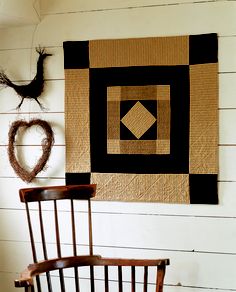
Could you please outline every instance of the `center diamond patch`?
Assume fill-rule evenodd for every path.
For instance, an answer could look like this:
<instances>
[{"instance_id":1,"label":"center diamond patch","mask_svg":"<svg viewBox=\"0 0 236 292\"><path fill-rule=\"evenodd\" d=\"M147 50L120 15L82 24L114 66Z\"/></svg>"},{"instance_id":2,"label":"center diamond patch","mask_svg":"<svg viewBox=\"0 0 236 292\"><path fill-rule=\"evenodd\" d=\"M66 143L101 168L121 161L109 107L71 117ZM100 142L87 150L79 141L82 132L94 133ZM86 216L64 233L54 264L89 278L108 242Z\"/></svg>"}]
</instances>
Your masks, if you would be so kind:
<instances>
[{"instance_id":1,"label":"center diamond patch","mask_svg":"<svg viewBox=\"0 0 236 292\"><path fill-rule=\"evenodd\" d=\"M156 122L156 118L138 101L121 120L122 123L131 131L134 136L138 139Z\"/></svg>"}]
</instances>

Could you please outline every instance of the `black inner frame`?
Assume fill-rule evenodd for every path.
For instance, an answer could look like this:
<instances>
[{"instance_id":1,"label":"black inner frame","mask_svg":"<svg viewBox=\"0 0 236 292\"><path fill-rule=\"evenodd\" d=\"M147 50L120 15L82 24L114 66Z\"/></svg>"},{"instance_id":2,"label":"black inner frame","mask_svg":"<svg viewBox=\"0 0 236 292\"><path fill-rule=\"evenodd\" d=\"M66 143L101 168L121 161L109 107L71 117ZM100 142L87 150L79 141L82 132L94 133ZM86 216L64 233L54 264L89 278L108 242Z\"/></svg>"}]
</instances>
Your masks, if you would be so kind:
<instances>
[{"instance_id":1,"label":"black inner frame","mask_svg":"<svg viewBox=\"0 0 236 292\"><path fill-rule=\"evenodd\" d=\"M189 173L189 91L189 66L181 65L179 66L162 66L132 67L106 68L90 68L90 126L91 172L114 173L147 173L151 174L166 173ZM134 86L136 85L170 85L171 126L170 139L170 154L161 154L163 155L151 154L147 155L143 154L107 154L107 87L112 86Z\"/></svg>"}]
</instances>

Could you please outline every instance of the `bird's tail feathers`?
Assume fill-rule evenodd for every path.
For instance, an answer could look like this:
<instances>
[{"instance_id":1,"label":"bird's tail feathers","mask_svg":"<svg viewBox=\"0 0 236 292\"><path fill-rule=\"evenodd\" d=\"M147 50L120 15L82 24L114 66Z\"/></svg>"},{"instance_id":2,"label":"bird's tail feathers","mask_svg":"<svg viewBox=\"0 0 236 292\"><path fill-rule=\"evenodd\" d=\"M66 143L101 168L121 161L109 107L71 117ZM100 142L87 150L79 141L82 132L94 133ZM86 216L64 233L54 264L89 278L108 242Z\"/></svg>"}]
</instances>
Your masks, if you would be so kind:
<instances>
[{"instance_id":1,"label":"bird's tail feathers","mask_svg":"<svg viewBox=\"0 0 236 292\"><path fill-rule=\"evenodd\" d=\"M0 71L0 85L3 85L5 87L9 86L10 87L14 87L14 84L12 82L3 71Z\"/></svg>"}]
</instances>

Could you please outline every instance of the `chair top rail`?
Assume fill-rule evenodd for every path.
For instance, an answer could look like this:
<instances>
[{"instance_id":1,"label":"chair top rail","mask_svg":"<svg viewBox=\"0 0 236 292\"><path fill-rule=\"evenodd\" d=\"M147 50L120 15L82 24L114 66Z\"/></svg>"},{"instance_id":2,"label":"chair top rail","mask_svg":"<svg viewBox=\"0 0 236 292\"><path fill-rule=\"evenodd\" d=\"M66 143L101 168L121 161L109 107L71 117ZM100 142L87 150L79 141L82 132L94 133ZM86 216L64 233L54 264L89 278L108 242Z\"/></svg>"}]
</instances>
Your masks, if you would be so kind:
<instances>
[{"instance_id":1,"label":"chair top rail","mask_svg":"<svg viewBox=\"0 0 236 292\"><path fill-rule=\"evenodd\" d=\"M114 258L104 258L99 255L88 256L87 255L83 256L78 256L58 258L49 260L45 260L34 264L29 265L27 269L22 273L20 279L15 281L15 287L22 287L28 283L32 283L32 277L40 274L46 272L54 270L74 267L89 266L164 266L169 265L169 259L136 259Z\"/></svg>"},{"instance_id":2,"label":"chair top rail","mask_svg":"<svg viewBox=\"0 0 236 292\"><path fill-rule=\"evenodd\" d=\"M24 188L19 190L19 193L21 202L30 202L41 201L56 200L67 199L84 200L88 200L93 197L95 197L96 189L96 185L94 184L91 184L87 185L79 185L57 186L38 187L28 188Z\"/></svg>"}]
</instances>

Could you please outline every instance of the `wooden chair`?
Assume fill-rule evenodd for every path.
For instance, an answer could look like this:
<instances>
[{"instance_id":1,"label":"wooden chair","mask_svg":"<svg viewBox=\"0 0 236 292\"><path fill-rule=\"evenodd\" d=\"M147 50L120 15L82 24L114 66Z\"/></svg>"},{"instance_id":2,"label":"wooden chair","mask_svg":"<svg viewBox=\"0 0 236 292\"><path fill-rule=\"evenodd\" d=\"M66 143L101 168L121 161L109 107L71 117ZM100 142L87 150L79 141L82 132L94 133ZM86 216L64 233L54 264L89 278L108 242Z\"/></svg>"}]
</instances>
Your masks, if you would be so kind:
<instances>
[{"instance_id":1,"label":"wooden chair","mask_svg":"<svg viewBox=\"0 0 236 292\"><path fill-rule=\"evenodd\" d=\"M75 201L84 202L86 206L83 206L87 212L87 220L81 220L83 225L87 223L86 232L88 229L87 237L83 243L83 245L90 247L86 254L93 255L92 229L91 208L90 199L95 196L96 186L94 185L81 185L79 186L60 186L46 187L26 188L19 191L21 202L25 203L29 231L32 251L33 260L34 264L41 260L47 260L50 258L49 251L51 247L57 252L50 257L56 257L61 258L63 255L63 249L62 238L66 238L66 243L70 242L72 249L69 254L72 256L77 256L77 249L78 245L77 238L77 231L81 229L78 225L75 219L78 212L75 209ZM50 273L46 273L48 290L52 292L51 283L51 278ZM63 216L63 221L67 217L66 227L62 229L59 224L60 216ZM67 205L67 207L64 211L58 212L58 206L63 199L63 205ZM42 291L39 277L36 278L38 292ZM60 271L61 279L63 279L63 271ZM49 214L53 215L49 219Z\"/></svg>"},{"instance_id":2,"label":"wooden chair","mask_svg":"<svg viewBox=\"0 0 236 292\"><path fill-rule=\"evenodd\" d=\"M21 274L20 279L15 281L15 287L25 287L25 292L35 292L34 282L36 282L37 292L52 292L59 291L64 292L68 291L73 292L94 292L137 291L148 292L148 287L153 288L155 285L155 292L162 292L166 265L170 264L168 259L129 259L103 258L99 255L93 255L92 222L91 204L90 199L95 196L96 189L96 185L75 185L69 186L41 187L20 189L20 200L25 203L29 231L33 258L33 263ZM87 225L83 220L82 224L85 224L88 230L87 234L88 240L87 245L89 251L82 255L78 253L77 226L77 213L81 213L87 217ZM70 215L70 219L66 226L66 233L70 227L71 241L71 256L64 255L62 251L63 247L61 240L61 231L59 217L62 214ZM51 237L54 228L54 233L56 254L53 258L48 255L48 241L46 234L45 227L48 229ZM78 212L75 207L75 201L85 202L86 208L86 212L82 211ZM69 202L66 209L58 210L58 205L60 200L65 200ZM53 220L45 220L44 215L46 214L48 219L48 212L53 213ZM44 209L42 204L49 201L52 205ZM41 241L35 240L39 232ZM69 283L69 288L67 291L67 285L73 278L73 284ZM53 229L49 229L47 225L53 225ZM86 287L85 290L81 290L80 286ZM41 256L38 248L41 247ZM89 279L89 288L86 283ZM85 284L84 285L80 285L82 280ZM60 284L55 284L57 279ZM38 228L35 232L33 227ZM67 236L67 245L69 240Z\"/></svg>"}]
</instances>

